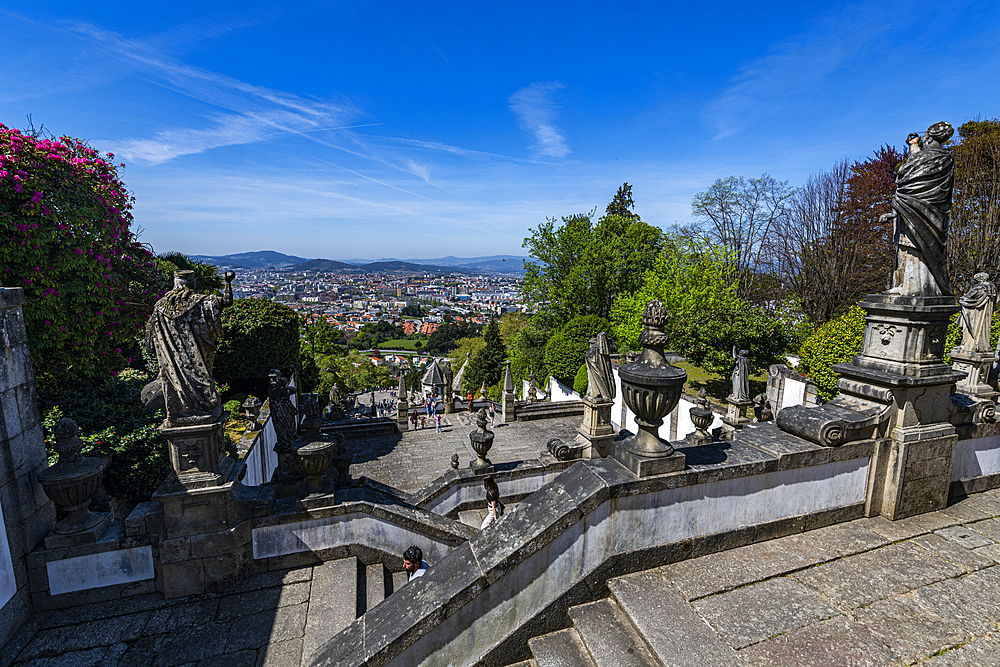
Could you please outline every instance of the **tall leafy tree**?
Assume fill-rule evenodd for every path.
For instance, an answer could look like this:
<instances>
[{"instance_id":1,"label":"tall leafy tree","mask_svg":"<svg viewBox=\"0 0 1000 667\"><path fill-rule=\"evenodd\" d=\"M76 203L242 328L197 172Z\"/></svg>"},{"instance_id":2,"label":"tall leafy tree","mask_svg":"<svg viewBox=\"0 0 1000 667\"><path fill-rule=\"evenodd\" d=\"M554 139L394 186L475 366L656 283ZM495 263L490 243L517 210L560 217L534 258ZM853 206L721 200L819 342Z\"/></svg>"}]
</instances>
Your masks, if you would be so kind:
<instances>
[{"instance_id":1,"label":"tall leafy tree","mask_svg":"<svg viewBox=\"0 0 1000 667\"><path fill-rule=\"evenodd\" d=\"M662 231L643 222L632 210L631 186L625 183L608 206L606 215L593 223L594 212L564 217L560 226L554 217L535 228L522 244L536 260L525 262L524 294L529 300L543 303L541 309L552 316L555 326L560 325L579 315L595 315L607 318L617 294L640 288L642 273L653 261L662 247L663 239Z\"/></svg>"},{"instance_id":2,"label":"tall leafy tree","mask_svg":"<svg viewBox=\"0 0 1000 667\"><path fill-rule=\"evenodd\" d=\"M966 122L958 130L958 142L955 148L955 185L947 248L950 278L953 286L960 293L969 287L973 273L980 271L989 272L995 279L1000 273L1000 117L990 120L975 120Z\"/></svg>"},{"instance_id":3,"label":"tall leafy tree","mask_svg":"<svg viewBox=\"0 0 1000 667\"><path fill-rule=\"evenodd\" d=\"M758 178L731 177L716 180L706 191L696 194L692 202L692 215L700 226L699 231L706 235L714 245L725 250L725 261L730 280L736 283L740 298L753 298L761 283L760 277L766 267L765 241L785 212L794 190L784 181L778 181L767 173Z\"/></svg>"},{"instance_id":4,"label":"tall leafy tree","mask_svg":"<svg viewBox=\"0 0 1000 667\"><path fill-rule=\"evenodd\" d=\"M507 352L500 335L500 330L497 321L493 320L488 324L483 333L484 347L470 359L468 368L463 376L463 386L468 391L474 391L478 389L484 384L488 387L498 384L502 379L502 374L505 368Z\"/></svg>"}]
</instances>

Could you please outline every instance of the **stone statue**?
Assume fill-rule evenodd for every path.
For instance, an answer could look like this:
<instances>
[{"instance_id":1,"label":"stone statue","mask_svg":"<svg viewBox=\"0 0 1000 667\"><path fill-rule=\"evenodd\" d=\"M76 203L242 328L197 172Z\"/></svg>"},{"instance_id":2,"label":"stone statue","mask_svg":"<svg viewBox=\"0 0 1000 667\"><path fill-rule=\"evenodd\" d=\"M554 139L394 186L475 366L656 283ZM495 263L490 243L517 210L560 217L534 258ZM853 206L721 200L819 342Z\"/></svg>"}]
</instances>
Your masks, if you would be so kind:
<instances>
[{"instance_id":1,"label":"stone statue","mask_svg":"<svg viewBox=\"0 0 1000 667\"><path fill-rule=\"evenodd\" d=\"M951 207L954 175L954 157L952 151L941 146L955 133L953 128L947 121L933 124L919 140L909 136L910 154L897 171L897 187L892 203L893 211L880 217L881 222L893 221L896 244L896 269L893 275L893 286L887 293L906 296L932 296L951 295L945 250L949 216Z\"/></svg>"},{"instance_id":2,"label":"stone statue","mask_svg":"<svg viewBox=\"0 0 1000 667\"><path fill-rule=\"evenodd\" d=\"M296 408L289 399L290 394L296 390L287 386L288 382L277 369L269 372L270 385L268 391L268 398L271 418L276 436L276 445L288 445L296 439Z\"/></svg>"},{"instance_id":3,"label":"stone statue","mask_svg":"<svg viewBox=\"0 0 1000 667\"><path fill-rule=\"evenodd\" d=\"M454 379L454 375L450 360L442 359L437 362L440 369L446 390L450 389Z\"/></svg>"},{"instance_id":4,"label":"stone statue","mask_svg":"<svg viewBox=\"0 0 1000 667\"><path fill-rule=\"evenodd\" d=\"M345 402L345 398L337 385L334 383L329 392L329 415L332 420L337 421L342 420L346 418Z\"/></svg>"},{"instance_id":5,"label":"stone statue","mask_svg":"<svg viewBox=\"0 0 1000 667\"><path fill-rule=\"evenodd\" d=\"M976 273L973 278L972 285L965 295L958 300L963 309L958 322L962 335L960 346L963 351L969 353L989 352L992 316L997 296L997 288L989 279L989 275L985 273Z\"/></svg>"},{"instance_id":6,"label":"stone statue","mask_svg":"<svg viewBox=\"0 0 1000 667\"><path fill-rule=\"evenodd\" d=\"M750 402L749 387L749 369L748 350L740 350L738 354L734 345L732 352L733 359L736 362L732 373L732 393L730 398L737 402Z\"/></svg>"},{"instance_id":7,"label":"stone statue","mask_svg":"<svg viewBox=\"0 0 1000 667\"><path fill-rule=\"evenodd\" d=\"M537 394L538 390L537 379L534 370L532 370L529 375L529 382L527 394L527 401L532 403L537 402L538 398Z\"/></svg>"},{"instance_id":8,"label":"stone statue","mask_svg":"<svg viewBox=\"0 0 1000 667\"><path fill-rule=\"evenodd\" d=\"M596 401L610 401L614 400L616 393L615 385L611 365L611 356L616 350L615 345L607 339L607 335L601 331L595 338L590 339L590 347L585 356L588 378L588 386L586 392L586 398Z\"/></svg>"},{"instance_id":9,"label":"stone statue","mask_svg":"<svg viewBox=\"0 0 1000 667\"><path fill-rule=\"evenodd\" d=\"M195 275L192 270L175 271L173 288L156 302L145 329L145 346L147 351L156 355L159 367L158 377L142 389L142 400L148 409L164 408L166 413L166 425L175 427L209 423L218 420L222 414L222 407L212 374L216 346L222 335L221 311L233 303L231 284L236 275L230 271L225 274L226 287L223 297L195 293Z\"/></svg>"}]
</instances>

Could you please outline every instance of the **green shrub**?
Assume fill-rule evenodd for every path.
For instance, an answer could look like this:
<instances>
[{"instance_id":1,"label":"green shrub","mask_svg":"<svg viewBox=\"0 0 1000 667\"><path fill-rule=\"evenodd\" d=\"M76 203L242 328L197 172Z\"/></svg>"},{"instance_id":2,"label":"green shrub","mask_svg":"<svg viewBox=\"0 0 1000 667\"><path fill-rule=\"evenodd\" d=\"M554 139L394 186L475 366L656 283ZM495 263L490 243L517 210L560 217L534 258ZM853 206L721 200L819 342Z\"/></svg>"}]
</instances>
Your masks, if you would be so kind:
<instances>
[{"instance_id":1,"label":"green shrub","mask_svg":"<svg viewBox=\"0 0 1000 667\"><path fill-rule=\"evenodd\" d=\"M300 369L299 321L294 311L285 305L264 299L247 298L237 300L223 311L222 320L224 333L217 350L213 374L218 383L229 383L232 389L260 396L266 393L269 371L274 368L286 372Z\"/></svg>"},{"instance_id":2,"label":"green shrub","mask_svg":"<svg viewBox=\"0 0 1000 667\"><path fill-rule=\"evenodd\" d=\"M577 372L573 385L573 390L582 396L585 395L588 386L589 378L586 364L583 364Z\"/></svg>"},{"instance_id":3,"label":"green shrub","mask_svg":"<svg viewBox=\"0 0 1000 667\"><path fill-rule=\"evenodd\" d=\"M800 363L798 370L809 377L816 385L820 396L825 400L830 400L837 395L837 381L840 375L831 369L834 364L849 362L862 349L865 321L865 312L858 306L854 304L847 313L820 326L814 334L805 340L799 351Z\"/></svg>"},{"instance_id":4,"label":"green shrub","mask_svg":"<svg viewBox=\"0 0 1000 667\"><path fill-rule=\"evenodd\" d=\"M470 359L469 366L463 376L463 387L468 391L477 391L484 385L488 387L502 383L504 379L505 362L507 358L507 351L501 339L497 322L494 320L489 323L483 333L484 346Z\"/></svg>"},{"instance_id":5,"label":"green shrub","mask_svg":"<svg viewBox=\"0 0 1000 667\"><path fill-rule=\"evenodd\" d=\"M38 387L38 399L51 460L55 460L51 434L53 426L64 416L71 418L80 426L80 437L87 443L82 452L88 455L105 453L111 456L111 466L105 473L105 486L109 493L134 501L148 500L152 493L170 472L166 440L157 432L156 427L164 418L162 411L150 412L141 403L138 395L150 376L139 371L130 370L103 381L70 381L55 387Z\"/></svg>"},{"instance_id":6,"label":"green shrub","mask_svg":"<svg viewBox=\"0 0 1000 667\"><path fill-rule=\"evenodd\" d=\"M730 374L734 365L732 349L747 350L751 374L759 373L766 370L770 365L781 361L790 344L789 330L778 320L770 317L760 309L739 301L736 305L724 305L707 308L695 315L673 316L667 326L669 345L683 354L688 360L710 372L725 376Z\"/></svg>"},{"instance_id":7,"label":"green shrub","mask_svg":"<svg viewBox=\"0 0 1000 667\"><path fill-rule=\"evenodd\" d=\"M593 315L575 317L560 329L549 339L545 349L545 366L548 373L567 385L573 385L575 378L589 348L589 340L602 331L613 338L613 327L607 319Z\"/></svg>"}]
</instances>

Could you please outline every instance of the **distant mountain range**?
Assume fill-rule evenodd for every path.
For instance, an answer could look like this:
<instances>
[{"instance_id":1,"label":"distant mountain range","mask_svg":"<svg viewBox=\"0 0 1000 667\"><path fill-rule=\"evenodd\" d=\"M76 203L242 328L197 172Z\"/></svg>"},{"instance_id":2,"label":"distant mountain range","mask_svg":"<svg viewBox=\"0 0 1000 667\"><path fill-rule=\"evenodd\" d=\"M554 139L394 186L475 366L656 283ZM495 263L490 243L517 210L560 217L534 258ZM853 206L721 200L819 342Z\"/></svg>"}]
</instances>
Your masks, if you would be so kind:
<instances>
[{"instance_id":1,"label":"distant mountain range","mask_svg":"<svg viewBox=\"0 0 1000 667\"><path fill-rule=\"evenodd\" d=\"M432 273L489 273L524 274L523 261L530 258L520 256L504 255L464 258L450 256L432 259L412 259L382 258L378 260L353 259L342 261L326 259L308 259L272 251L257 251L221 256L191 255L192 259L214 265L241 268L276 269L298 271L339 272Z\"/></svg>"}]
</instances>

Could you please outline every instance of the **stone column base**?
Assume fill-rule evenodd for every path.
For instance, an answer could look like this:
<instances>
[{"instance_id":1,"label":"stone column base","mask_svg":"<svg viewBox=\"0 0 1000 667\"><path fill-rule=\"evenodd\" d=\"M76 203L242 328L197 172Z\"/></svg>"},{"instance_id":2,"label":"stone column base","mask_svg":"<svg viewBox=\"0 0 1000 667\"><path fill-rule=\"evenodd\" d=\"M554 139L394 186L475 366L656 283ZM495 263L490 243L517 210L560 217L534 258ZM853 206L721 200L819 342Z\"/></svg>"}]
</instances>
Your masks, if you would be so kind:
<instances>
[{"instance_id":1,"label":"stone column base","mask_svg":"<svg viewBox=\"0 0 1000 667\"><path fill-rule=\"evenodd\" d=\"M580 457L586 459L601 458L610 455L610 445L617 435L611 423L611 412L613 405L613 401L596 401L583 397L584 412L582 421L575 439L578 444L584 447Z\"/></svg>"},{"instance_id":2,"label":"stone column base","mask_svg":"<svg viewBox=\"0 0 1000 667\"><path fill-rule=\"evenodd\" d=\"M502 402L502 412L501 416L504 423L511 423L516 421L515 402L515 397L513 393L509 392L503 392L501 400Z\"/></svg>"},{"instance_id":3,"label":"stone column base","mask_svg":"<svg viewBox=\"0 0 1000 667\"><path fill-rule=\"evenodd\" d=\"M892 520L900 519L945 508L948 500L955 446L959 438L956 434L925 439L906 441L891 439L879 441L874 451L869 470L866 516L881 515Z\"/></svg>"},{"instance_id":4,"label":"stone column base","mask_svg":"<svg viewBox=\"0 0 1000 667\"><path fill-rule=\"evenodd\" d=\"M157 429L167 440L170 460L174 475L182 488L190 489L214 486L227 476L235 460L223 455L223 427L228 413L223 412L219 418L210 423L186 426L173 426L165 422Z\"/></svg>"}]
</instances>

